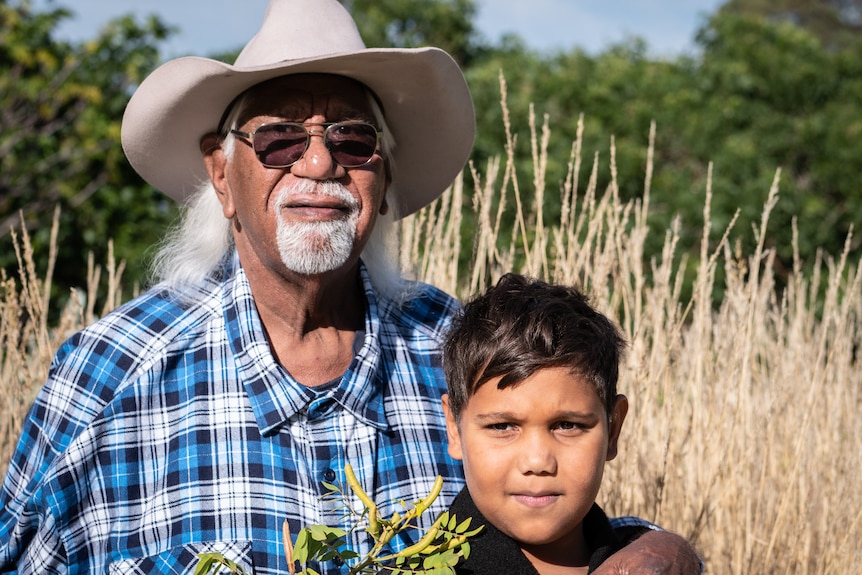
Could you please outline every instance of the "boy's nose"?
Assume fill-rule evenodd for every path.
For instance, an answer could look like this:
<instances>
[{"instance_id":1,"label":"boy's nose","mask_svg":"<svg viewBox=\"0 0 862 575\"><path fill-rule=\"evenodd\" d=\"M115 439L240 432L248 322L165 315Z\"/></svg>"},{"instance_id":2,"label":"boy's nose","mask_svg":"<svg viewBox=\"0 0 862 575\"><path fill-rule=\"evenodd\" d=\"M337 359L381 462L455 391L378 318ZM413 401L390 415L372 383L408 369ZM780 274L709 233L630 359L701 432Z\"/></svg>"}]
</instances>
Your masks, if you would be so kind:
<instances>
[{"instance_id":1,"label":"boy's nose","mask_svg":"<svg viewBox=\"0 0 862 575\"><path fill-rule=\"evenodd\" d=\"M524 438L522 445L521 460L521 470L523 474L542 475L554 475L557 471L557 461L553 447L549 443L548 439L540 436L540 434L532 434Z\"/></svg>"}]
</instances>

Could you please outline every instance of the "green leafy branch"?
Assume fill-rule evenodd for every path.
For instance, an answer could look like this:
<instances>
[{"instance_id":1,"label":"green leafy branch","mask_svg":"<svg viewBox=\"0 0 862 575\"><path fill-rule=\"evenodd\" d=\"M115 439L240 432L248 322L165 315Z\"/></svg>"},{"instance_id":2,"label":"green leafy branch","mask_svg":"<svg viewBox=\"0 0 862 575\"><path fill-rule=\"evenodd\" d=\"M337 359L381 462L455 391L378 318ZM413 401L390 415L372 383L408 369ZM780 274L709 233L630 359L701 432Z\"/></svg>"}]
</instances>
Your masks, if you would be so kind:
<instances>
[{"instance_id":1,"label":"green leafy branch","mask_svg":"<svg viewBox=\"0 0 862 575\"><path fill-rule=\"evenodd\" d=\"M454 575L454 568L461 558L469 557L470 549L468 538L478 533L482 527L470 530L471 517L459 523L454 515L443 511L415 543L395 553L387 551L387 546L395 536L408 530L422 531L417 522L441 493L443 477L437 477L428 495L416 502L402 514L396 511L388 518L379 516L377 505L361 487L350 464L346 464L344 470L348 486L362 503L363 509L359 513L350 505L348 496L338 485L323 483L329 491L323 499L336 497L343 500L348 511L355 519L350 531L318 524L302 528L293 544L287 521L283 524L282 538L291 575L320 575L317 571L307 565L310 561L326 562L338 559L348 566L350 575L367 575L385 572L395 575ZM217 575L224 566L232 574L247 575L242 568L219 553L201 553L194 575ZM347 546L348 534L362 528L374 539L374 545L364 556ZM297 562L303 567L301 571L296 571ZM402 500L402 507L408 507Z\"/></svg>"},{"instance_id":2,"label":"green leafy branch","mask_svg":"<svg viewBox=\"0 0 862 575\"><path fill-rule=\"evenodd\" d=\"M193 575L216 575L221 572L221 567L226 567L229 573L237 575L247 575L244 569L236 563L228 559L220 552L213 552L198 554L198 563Z\"/></svg>"}]
</instances>

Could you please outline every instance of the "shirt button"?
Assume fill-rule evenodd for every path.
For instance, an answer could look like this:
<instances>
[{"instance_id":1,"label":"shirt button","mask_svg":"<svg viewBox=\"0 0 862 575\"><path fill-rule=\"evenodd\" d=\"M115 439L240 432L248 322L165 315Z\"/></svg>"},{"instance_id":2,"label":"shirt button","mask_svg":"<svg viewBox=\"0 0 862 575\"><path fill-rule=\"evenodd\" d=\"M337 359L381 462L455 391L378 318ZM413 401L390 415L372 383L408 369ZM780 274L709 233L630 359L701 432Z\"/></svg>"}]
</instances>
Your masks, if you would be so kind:
<instances>
[{"instance_id":1,"label":"shirt button","mask_svg":"<svg viewBox=\"0 0 862 575\"><path fill-rule=\"evenodd\" d=\"M324 417L329 410L334 404L329 398L316 400L309 405L307 411L307 416L310 421Z\"/></svg>"},{"instance_id":2,"label":"shirt button","mask_svg":"<svg viewBox=\"0 0 862 575\"><path fill-rule=\"evenodd\" d=\"M328 468L323 472L323 476L324 480L331 483L332 482L336 479L336 474L334 470L330 468Z\"/></svg>"}]
</instances>

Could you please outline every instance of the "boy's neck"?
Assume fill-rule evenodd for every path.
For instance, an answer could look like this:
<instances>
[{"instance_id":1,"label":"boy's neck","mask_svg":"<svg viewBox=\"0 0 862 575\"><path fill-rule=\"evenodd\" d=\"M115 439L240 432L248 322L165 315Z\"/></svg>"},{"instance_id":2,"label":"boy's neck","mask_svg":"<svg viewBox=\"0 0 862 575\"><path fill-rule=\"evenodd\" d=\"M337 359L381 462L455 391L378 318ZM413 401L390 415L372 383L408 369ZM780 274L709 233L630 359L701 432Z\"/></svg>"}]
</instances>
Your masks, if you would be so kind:
<instances>
[{"instance_id":1,"label":"boy's neck","mask_svg":"<svg viewBox=\"0 0 862 575\"><path fill-rule=\"evenodd\" d=\"M521 550L540 575L578 575L587 573L591 556L589 548L579 528L577 533L570 537L566 537L564 541L560 541L548 545L534 546L519 544Z\"/></svg>"}]
</instances>

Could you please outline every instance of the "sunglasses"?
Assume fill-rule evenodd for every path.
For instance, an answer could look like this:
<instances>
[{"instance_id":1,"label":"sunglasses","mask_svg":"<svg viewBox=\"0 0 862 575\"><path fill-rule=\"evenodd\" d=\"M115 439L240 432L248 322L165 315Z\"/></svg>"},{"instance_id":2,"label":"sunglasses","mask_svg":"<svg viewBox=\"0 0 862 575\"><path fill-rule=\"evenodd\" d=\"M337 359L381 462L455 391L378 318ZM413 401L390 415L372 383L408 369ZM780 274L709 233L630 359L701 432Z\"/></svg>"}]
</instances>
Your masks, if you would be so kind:
<instances>
[{"instance_id":1,"label":"sunglasses","mask_svg":"<svg viewBox=\"0 0 862 575\"><path fill-rule=\"evenodd\" d=\"M346 168L358 167L369 163L378 149L379 138L382 133L374 126L368 123L348 121L348 122L306 124L291 122L278 122L263 124L250 133L232 129L231 133L249 141L258 159L267 168L287 168L296 163L304 154L309 147L311 134L322 134L325 145L335 162ZM308 127L321 127L325 130L309 130Z\"/></svg>"}]
</instances>

